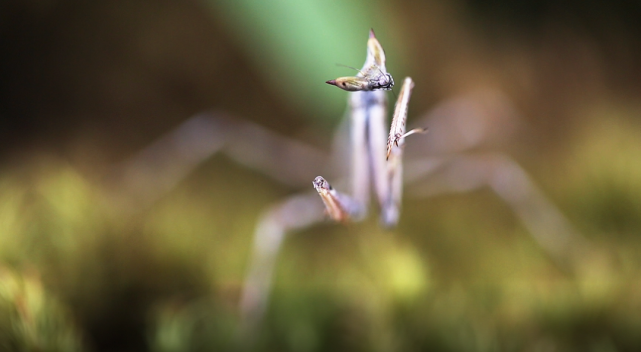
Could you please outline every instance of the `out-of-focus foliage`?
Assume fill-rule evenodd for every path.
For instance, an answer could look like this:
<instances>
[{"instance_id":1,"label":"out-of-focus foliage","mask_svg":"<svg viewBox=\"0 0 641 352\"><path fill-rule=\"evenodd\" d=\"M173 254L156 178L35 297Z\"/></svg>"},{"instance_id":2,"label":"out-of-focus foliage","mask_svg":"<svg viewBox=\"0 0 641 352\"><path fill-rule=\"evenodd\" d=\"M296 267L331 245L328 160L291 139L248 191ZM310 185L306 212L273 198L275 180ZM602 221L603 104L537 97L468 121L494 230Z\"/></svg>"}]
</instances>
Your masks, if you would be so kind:
<instances>
[{"instance_id":1,"label":"out-of-focus foliage","mask_svg":"<svg viewBox=\"0 0 641 352\"><path fill-rule=\"evenodd\" d=\"M638 234L641 226L641 165L636 156L641 154L641 145L638 141L638 134L641 129L640 121L632 117L640 113L636 110L626 111L624 107L606 106L596 106L585 112L586 123L575 137L575 144L567 153L573 156L573 166L567 166L568 178L576 180L569 188L576 194L579 208L588 225L601 231L608 236L625 239L629 239L631 234ZM590 192L579 191L590 188Z\"/></svg>"},{"instance_id":2,"label":"out-of-focus foliage","mask_svg":"<svg viewBox=\"0 0 641 352\"><path fill-rule=\"evenodd\" d=\"M74 324L68 312L61 306L59 302L43 289L42 283L36 276L21 275L4 267L0 269L0 349L4 351L42 351L71 352L84 350L81 335Z\"/></svg>"},{"instance_id":3,"label":"out-of-focus foliage","mask_svg":"<svg viewBox=\"0 0 641 352\"><path fill-rule=\"evenodd\" d=\"M503 21L501 2L485 2L502 14L494 18L476 2L402 1L395 2L281 1L271 2L229 1L185 2L136 0L127 3L62 1L5 2L2 8L1 43L9 63L2 72L0 191L0 347L8 351L210 351L215 350L308 351L641 351L641 161L638 46L631 21L617 22L617 11L603 8L604 16L567 22L573 12L536 13L536 21ZM373 27L387 51L390 70L396 77L410 75L417 81L410 109L410 122L444 98L475 89L498 89L514 101L525 119L524 136L511 146L497 146L515 157L593 245L578 261L574 273L556 266L501 201L488 190L429 199L405 198L400 226L392 232L381 230L376 220L344 226L324 223L287 239L277 265L269 311L255 342L242 341L237 307L256 221L265 207L297 191L221 156L214 156L157 201L140 208L117 201L120 191L109 172L123 159L197 111L215 107L316 145L328 145L332 132L316 122L340 118L347 96L322 82L350 72L334 64L361 65L368 28ZM327 170L309 170L310 180Z\"/></svg>"},{"instance_id":4,"label":"out-of-focus foliage","mask_svg":"<svg viewBox=\"0 0 641 352\"><path fill-rule=\"evenodd\" d=\"M378 229L376 221L345 227L324 226L299 234L288 242L278 270L272 304L254 350L313 351L336 350L411 350L474 351L495 350L634 351L641 343L636 332L641 326L639 315L629 313L641 308L638 253L641 244L624 229L614 238L601 237L598 220L590 232L600 251L584 259L575 275L567 276L554 267L525 233L509 221L489 221L487 217L503 208L496 200L478 194L467 200L410 201L401 228L393 234ZM235 167L226 162L216 162L152 208L138 215L125 216L105 202L100 190L67 165L55 159L3 175L0 203L7 205L1 210L3 261L26 270L39 270L46 286L52 287L95 338L97 329L112 329L111 339L143 332L146 340L137 343L154 351L239 350L236 305L253 217L268 200L280 195L262 191L265 182L238 168L225 175L214 172L221 167ZM77 335L63 310L48 300L38 279L24 279L3 270L3 291L13 305L24 299L35 312L44 316L43 330L51 327L62 343L77 343ZM637 128L614 123L601 138L592 138L606 156L618 149L618 143L606 147L613 138L624 144ZM591 169L616 168L620 160L584 155L581 170L588 176ZM588 209L587 217L607 216L608 208L598 208L602 201L598 198L570 206L578 212ZM628 176L587 184L591 187L627 187ZM567 159L576 158L590 129L576 135L578 151L568 151ZM434 215L425 223L424 209ZM233 196L252 201L232 202ZM571 193L579 191L581 185L572 185ZM38 342L55 347L51 339ZM213 181L203 190L205 180Z\"/></svg>"}]
</instances>

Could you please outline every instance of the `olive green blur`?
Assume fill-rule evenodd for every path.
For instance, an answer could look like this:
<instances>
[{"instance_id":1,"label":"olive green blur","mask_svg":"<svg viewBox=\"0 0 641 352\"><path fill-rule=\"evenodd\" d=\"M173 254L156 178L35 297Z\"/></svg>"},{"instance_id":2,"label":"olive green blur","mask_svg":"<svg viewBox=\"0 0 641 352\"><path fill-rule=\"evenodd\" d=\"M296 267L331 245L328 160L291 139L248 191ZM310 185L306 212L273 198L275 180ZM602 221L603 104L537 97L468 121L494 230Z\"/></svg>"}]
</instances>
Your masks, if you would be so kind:
<instances>
[{"instance_id":1,"label":"olive green blur","mask_svg":"<svg viewBox=\"0 0 641 352\"><path fill-rule=\"evenodd\" d=\"M127 1L30 0L0 4L0 41L4 63L0 69L0 264L0 351L141 351L164 352L201 351L549 351L604 352L641 350L641 50L641 6L634 2L583 3L484 1L249 0ZM328 170L311 170L308 189L282 184L221 154L213 155L150 205L129 209L109 196L119 192L108 172L197 112L213 109L255 123L327 151L346 106L348 93L324 83L328 80L357 73L338 64L361 67L371 27L385 49L388 70L399 82L408 75L415 81L407 126L442 100L472 91L501 90L515 104L523 119L521 134L508 144L500 140L492 147L513 157L586 239L593 249L574 260L574 271L557 265L535 241L507 205L488 189L418 200L405 192L400 225L392 231L381 229L375 216L360 224L337 225L327 222L287 237L276 267L268 312L254 341L240 341L238 302L251 251L253 231L263 209L300 191L313 191L312 180ZM430 128L429 134L410 138L429 138L439 132Z\"/></svg>"}]
</instances>

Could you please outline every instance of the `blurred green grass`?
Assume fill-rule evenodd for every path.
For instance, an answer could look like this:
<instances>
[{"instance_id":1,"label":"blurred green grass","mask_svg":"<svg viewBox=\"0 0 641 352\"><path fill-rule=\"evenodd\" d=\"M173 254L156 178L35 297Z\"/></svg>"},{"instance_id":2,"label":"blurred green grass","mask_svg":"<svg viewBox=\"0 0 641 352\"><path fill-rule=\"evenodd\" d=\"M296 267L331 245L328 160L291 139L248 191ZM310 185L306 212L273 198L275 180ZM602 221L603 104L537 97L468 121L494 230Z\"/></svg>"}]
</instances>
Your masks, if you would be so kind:
<instances>
[{"instance_id":1,"label":"blurred green grass","mask_svg":"<svg viewBox=\"0 0 641 352\"><path fill-rule=\"evenodd\" d=\"M328 140L330 131L313 127L340 116L346 94L328 88L321 82L344 73L333 64L360 65L368 28L374 26L390 57L390 71L399 77L410 73L418 83L411 110L415 117L439 100L475 87L499 87L508 92L527 116L532 149L520 153L510 149L595 248L577 261L575 273L566 272L551 261L504 204L488 190L424 200L406 198L400 227L391 233L380 229L375 218L361 224L316 226L288 239L277 265L273 297L255 351L637 351L641 349L641 259L641 181L639 108L633 84L634 72L616 64L635 60L634 52L617 61L627 37L610 28L604 33L606 51L582 31L543 21L524 37L499 23L488 27L459 13L461 4L410 1L394 4L361 2L295 3L289 0L255 7L250 2L211 1L180 12L176 22L169 21L179 5L161 4L140 21L149 4L141 1L124 10L110 4L87 5L50 3L73 26L52 32L44 57L29 53L60 70L43 76L62 96L46 96L46 83L30 80L31 66L18 70L17 79L28 88L20 103L33 108L43 126L56 126L53 137L65 142L66 153L20 150L0 168L0 348L9 351L188 351L239 350L237 303L249 257L254 226L264 207L296 191L220 156L213 157L152 206L132 213L112 202L95 166L140 147L191 113L213 105L288 133ZM2 113L19 120L21 109ZM119 128L96 140L110 124ZM88 65L74 67L76 56ZM46 16L46 5L34 17ZM501 36L483 40L497 30ZM88 124L73 130L73 123Z\"/></svg>"},{"instance_id":2,"label":"blurred green grass","mask_svg":"<svg viewBox=\"0 0 641 352\"><path fill-rule=\"evenodd\" d=\"M579 261L577 272L571 276L558 269L543 253L497 197L489 192L407 201L401 226L394 232L382 231L375 220L346 226L328 224L311 228L289 239L278 262L273 299L256 349L299 351L344 350L538 351L543 350L584 351L635 351L641 344L639 336L641 299L639 228L634 225L639 213L640 168L626 166L638 156L636 137L641 129L624 116L609 120L596 113L574 137L564 159L582 177L562 177L569 170L559 169L555 185L558 197L571 200L564 205L599 250ZM11 267L28 280L36 273L44 306L62 304L71 316L52 310L34 310L34 316L55 320L32 333L43 338L66 325L88 330L94 338L107 328L104 339L145 331L146 340L138 344L157 351L235 350L238 319L236 305L248 257L253 226L262 208L290 192L256 173L242 168L221 157L214 158L149 209L129 215L108 202L103 189L80 175L71 165L54 157L40 157L23 161L0 174L0 257L4 267ZM635 205L613 218L609 197L618 196ZM0 275L0 287L10 287L20 276ZM14 296L4 297L6 308L21 306ZM22 332L15 331L2 341L19 341ZM78 332L72 346L83 342Z\"/></svg>"}]
</instances>

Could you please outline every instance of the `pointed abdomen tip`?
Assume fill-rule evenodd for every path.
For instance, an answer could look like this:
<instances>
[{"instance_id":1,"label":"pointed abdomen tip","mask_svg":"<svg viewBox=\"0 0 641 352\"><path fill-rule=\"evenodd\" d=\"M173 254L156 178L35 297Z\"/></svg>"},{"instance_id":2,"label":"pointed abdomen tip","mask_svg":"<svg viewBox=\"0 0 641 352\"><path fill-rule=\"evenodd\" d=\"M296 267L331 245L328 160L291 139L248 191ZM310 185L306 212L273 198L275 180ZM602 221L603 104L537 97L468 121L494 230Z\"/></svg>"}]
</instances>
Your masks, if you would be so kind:
<instances>
[{"instance_id":1,"label":"pointed abdomen tip","mask_svg":"<svg viewBox=\"0 0 641 352\"><path fill-rule=\"evenodd\" d=\"M336 86L337 84L336 85L336 80L329 80L325 82L325 83Z\"/></svg>"}]
</instances>

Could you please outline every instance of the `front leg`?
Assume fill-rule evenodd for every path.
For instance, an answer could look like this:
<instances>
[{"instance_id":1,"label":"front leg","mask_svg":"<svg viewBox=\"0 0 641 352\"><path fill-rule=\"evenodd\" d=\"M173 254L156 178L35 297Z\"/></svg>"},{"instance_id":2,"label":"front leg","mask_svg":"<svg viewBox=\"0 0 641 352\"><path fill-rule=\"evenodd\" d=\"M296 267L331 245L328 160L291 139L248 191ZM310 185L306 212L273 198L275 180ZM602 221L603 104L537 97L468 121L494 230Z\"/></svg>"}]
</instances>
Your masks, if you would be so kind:
<instances>
[{"instance_id":1,"label":"front leg","mask_svg":"<svg viewBox=\"0 0 641 352\"><path fill-rule=\"evenodd\" d=\"M403 188L403 167L402 162L405 139L408 136L415 133L426 133L427 129L417 128L406 133L406 122L409 102L414 85L413 81L410 77L406 77L404 81L396 104L387 142L386 162L386 169L379 179L381 186L386 193L382 194L383 198L381 200L382 221L385 226L390 227L395 226L399 219Z\"/></svg>"}]
</instances>

